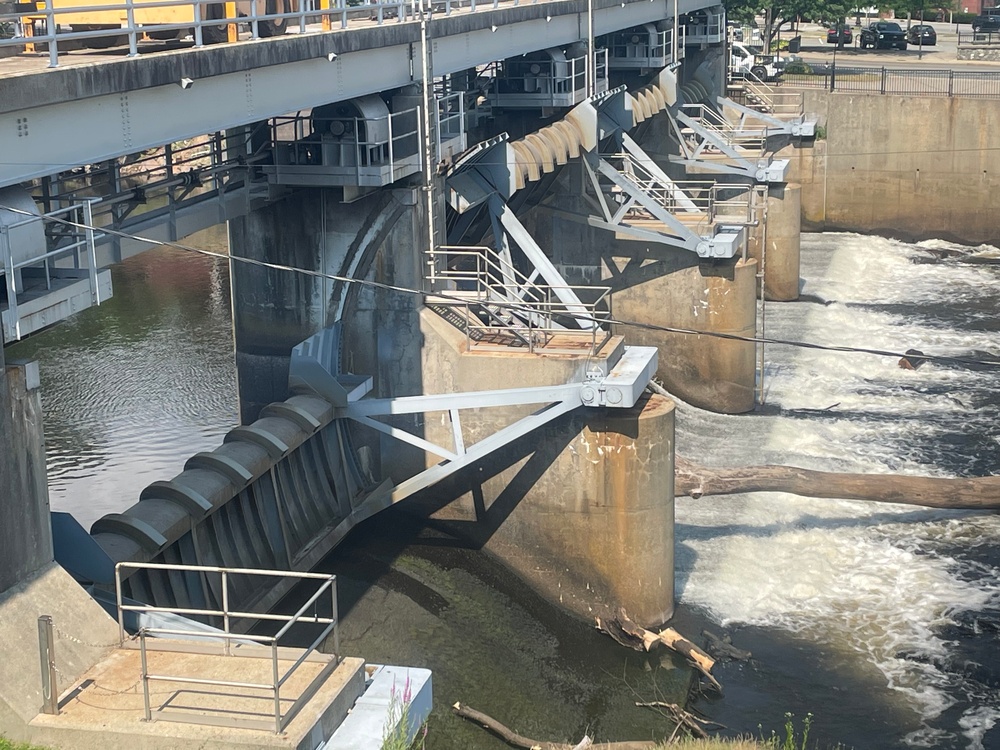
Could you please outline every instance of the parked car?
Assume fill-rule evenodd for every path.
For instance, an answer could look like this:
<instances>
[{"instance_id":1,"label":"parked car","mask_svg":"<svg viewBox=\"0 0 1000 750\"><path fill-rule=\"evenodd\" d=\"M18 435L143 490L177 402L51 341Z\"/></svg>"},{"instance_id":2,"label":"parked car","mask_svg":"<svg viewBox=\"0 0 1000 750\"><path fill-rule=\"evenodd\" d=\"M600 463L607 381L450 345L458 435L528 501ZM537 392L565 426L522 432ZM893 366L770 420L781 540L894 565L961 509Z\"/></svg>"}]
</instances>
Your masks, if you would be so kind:
<instances>
[{"instance_id":1,"label":"parked car","mask_svg":"<svg viewBox=\"0 0 1000 750\"><path fill-rule=\"evenodd\" d=\"M841 41L845 45L850 45L853 40L851 27L846 24L836 24L828 29L826 40L828 44L836 44Z\"/></svg>"},{"instance_id":2,"label":"parked car","mask_svg":"<svg viewBox=\"0 0 1000 750\"><path fill-rule=\"evenodd\" d=\"M896 22L878 21L861 31L860 47L870 49L881 49L896 48L905 50L907 46L906 34Z\"/></svg>"},{"instance_id":3,"label":"parked car","mask_svg":"<svg viewBox=\"0 0 1000 750\"><path fill-rule=\"evenodd\" d=\"M924 24L919 24L911 27L906 34L906 39L908 43L912 45L931 46L936 46L936 33L932 26Z\"/></svg>"},{"instance_id":4,"label":"parked car","mask_svg":"<svg viewBox=\"0 0 1000 750\"><path fill-rule=\"evenodd\" d=\"M981 15L975 18L972 22L972 27L975 32L996 32L1000 31L1000 15L994 15Z\"/></svg>"}]
</instances>

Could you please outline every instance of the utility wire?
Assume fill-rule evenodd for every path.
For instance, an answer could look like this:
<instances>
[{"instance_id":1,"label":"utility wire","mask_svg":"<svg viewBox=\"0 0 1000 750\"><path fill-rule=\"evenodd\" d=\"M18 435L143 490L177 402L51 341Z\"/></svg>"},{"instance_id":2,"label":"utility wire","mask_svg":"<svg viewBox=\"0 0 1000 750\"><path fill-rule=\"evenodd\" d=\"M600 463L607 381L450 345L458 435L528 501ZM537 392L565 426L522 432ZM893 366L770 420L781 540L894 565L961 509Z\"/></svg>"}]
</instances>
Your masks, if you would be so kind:
<instances>
[{"instance_id":1,"label":"utility wire","mask_svg":"<svg viewBox=\"0 0 1000 750\"><path fill-rule=\"evenodd\" d=\"M748 343L777 345L824 351L867 354L878 356L957 365L995 368L1000 369L1000 360L989 360L941 355L915 354L876 348L830 345L787 339L750 336L661 325L614 318L598 318L573 313L573 317L579 321L685 335L701 336ZM177 249L227 261L234 261L278 271L292 272L348 284L355 284L390 292L423 297L430 293L422 290L364 279L359 279L198 248L180 243L153 239L127 232L85 224L58 217L45 216L17 208L0 205L0 209L32 218L38 218L78 229L89 230L157 246ZM537 312L530 305L490 300L491 305L511 311L529 314ZM433 292L434 297L464 305L470 304L468 299L443 292Z\"/></svg>"},{"instance_id":2,"label":"utility wire","mask_svg":"<svg viewBox=\"0 0 1000 750\"><path fill-rule=\"evenodd\" d=\"M943 149L926 149L879 151L825 152L822 156L829 158L845 158L855 156L883 156L928 154L929 155L941 155L959 153L976 153L1000 151L1000 145L976 147ZM0 161L0 166L22 166L55 167L64 170L83 168L92 164L101 164L103 161L74 163L70 164L32 161L27 162L19 161ZM224 161L222 165L230 164L235 167L243 167L248 166L237 159ZM485 165L502 165L501 162L481 161ZM142 153L162 147L158 146L135 153Z\"/></svg>"}]
</instances>

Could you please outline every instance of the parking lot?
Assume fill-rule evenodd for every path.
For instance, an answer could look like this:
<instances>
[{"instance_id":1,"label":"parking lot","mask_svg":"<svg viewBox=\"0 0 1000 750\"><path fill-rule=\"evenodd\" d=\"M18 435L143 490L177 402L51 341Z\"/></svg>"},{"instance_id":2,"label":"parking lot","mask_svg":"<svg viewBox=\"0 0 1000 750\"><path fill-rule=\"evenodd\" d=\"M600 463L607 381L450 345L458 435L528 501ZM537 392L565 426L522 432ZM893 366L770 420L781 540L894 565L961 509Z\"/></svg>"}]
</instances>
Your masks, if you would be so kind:
<instances>
[{"instance_id":1,"label":"parking lot","mask_svg":"<svg viewBox=\"0 0 1000 750\"><path fill-rule=\"evenodd\" d=\"M858 47L861 29L850 22L853 39L852 44L839 50L835 44L827 44L827 28L816 24L801 24L799 32L802 44L799 56L808 63L832 63L835 51L838 65L882 66L903 68L923 65L971 70L996 71L1000 76L1000 63L994 62L957 60L958 33L972 34L971 25L927 22L937 32L937 45L920 49L912 44L906 50L863 50ZM908 27L905 18L895 20L904 30ZM782 40L790 39L794 34L783 31ZM868 23L863 20L863 28Z\"/></svg>"}]
</instances>

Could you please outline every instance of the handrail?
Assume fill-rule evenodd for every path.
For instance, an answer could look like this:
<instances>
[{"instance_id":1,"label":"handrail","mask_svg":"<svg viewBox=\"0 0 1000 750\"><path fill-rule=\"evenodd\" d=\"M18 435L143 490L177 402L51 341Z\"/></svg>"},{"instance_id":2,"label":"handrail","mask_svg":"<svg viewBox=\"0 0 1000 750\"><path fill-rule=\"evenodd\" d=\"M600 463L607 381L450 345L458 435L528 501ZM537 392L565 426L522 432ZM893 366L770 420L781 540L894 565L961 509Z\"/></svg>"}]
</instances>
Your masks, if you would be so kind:
<instances>
[{"instance_id":1,"label":"handrail","mask_svg":"<svg viewBox=\"0 0 1000 750\"><path fill-rule=\"evenodd\" d=\"M766 126L756 130L742 129L738 130L734 128L732 123L715 110L702 103L695 103L682 105L682 111L708 131L715 134L720 140L728 145L751 151L755 150L757 156L762 156L765 150L767 134Z\"/></svg>"},{"instance_id":2,"label":"handrail","mask_svg":"<svg viewBox=\"0 0 1000 750\"><path fill-rule=\"evenodd\" d=\"M757 98L765 108L767 112L777 117L786 116L802 116L804 112L804 96L802 92L777 91L772 87L761 81L755 82L745 80L744 85L747 92Z\"/></svg>"},{"instance_id":3,"label":"handrail","mask_svg":"<svg viewBox=\"0 0 1000 750\"><path fill-rule=\"evenodd\" d=\"M97 235L93 228L93 205L97 199L85 197L82 201L0 226L0 276L4 277L6 288L7 309L13 328L12 341L21 339L21 324L18 308L19 270L40 266L44 272L45 286L48 291L52 288L52 272L58 268L54 265L61 260L72 260L72 270L88 270L91 297L94 304L101 303L96 252ZM46 224L54 220L66 222L70 231L55 238L46 235L46 251L14 260L15 249L11 241L11 232L39 222ZM60 240L70 240L60 245Z\"/></svg>"},{"instance_id":4,"label":"handrail","mask_svg":"<svg viewBox=\"0 0 1000 750\"><path fill-rule=\"evenodd\" d=\"M613 165L668 211L678 217L698 217L695 226L706 229L723 217L727 224L751 225L756 222L760 199L759 191L745 185L694 180L674 181L666 185L641 162L628 153L601 155L604 159ZM747 199L723 198L725 193L747 194ZM646 209L636 204L631 210L639 214L647 214Z\"/></svg>"},{"instance_id":5,"label":"handrail","mask_svg":"<svg viewBox=\"0 0 1000 750\"><path fill-rule=\"evenodd\" d=\"M136 633L140 643L145 720L154 720L154 713L151 708L149 686L150 680L269 691L273 694L273 727L278 735L311 692L313 686L340 662L339 626L336 575L290 571L156 563L120 562L115 565L116 600L120 642L123 646L126 639L124 612L149 613L163 613L223 618L221 634L193 628L141 626ZM233 640L249 640L270 648L272 679L270 683L237 682L184 675L151 674L148 668L148 637L186 636L201 641L208 639L223 642L223 655L231 657ZM142 604L126 604L123 595L123 570L179 571L185 573L217 574L221 576L222 608L164 607ZM233 575L290 578L320 581L318 588L293 615L236 611L230 608L230 580ZM333 657L287 712L281 711L281 688L332 632L334 641ZM326 625L313 641L283 673L279 671L279 644L293 626L306 623ZM285 623L274 636L238 633L232 629L233 619L256 619L277 620ZM330 615L321 617L316 610L319 601L328 591L330 598ZM252 727L260 723L252 720L233 719L234 723ZM185 715L188 721L199 723L197 717ZM306 616L311 607L315 613Z\"/></svg>"},{"instance_id":6,"label":"handrail","mask_svg":"<svg viewBox=\"0 0 1000 750\"><path fill-rule=\"evenodd\" d=\"M521 272L500 254L488 247L458 246L439 246L427 252L428 278L431 284L435 304L464 309L467 348L471 349L477 339L473 332L480 332L480 338L503 329L527 345L531 352L550 343L558 333L589 333L591 353L596 353L609 338L612 315L610 287L594 286L541 284ZM572 291L576 297L593 297L592 302L582 301L571 306L559 299L559 291ZM477 309L485 313L490 322L483 322L476 313ZM575 330L557 322L557 318L578 326Z\"/></svg>"},{"instance_id":7,"label":"handrail","mask_svg":"<svg viewBox=\"0 0 1000 750\"><path fill-rule=\"evenodd\" d=\"M415 19L425 5L427 13L449 16L456 11L472 13L499 9L503 7L536 4L542 0L448 0L425 0L419 3L408 0L371 0L363 4L353 4L347 0L300 0L294 9L283 13L262 13L266 0L239 0L235 3L212 3L223 9L222 18L204 18L206 3L193 0L132 0L98 5L74 4L70 7L56 7L55 0L35 0L36 9L31 11L18 10L0 13L0 23L11 23L19 35L0 38L0 47L48 44L49 67L58 67L61 46L63 55L67 51L64 43L91 39L123 37L127 39L130 57L138 56L138 45L144 34L151 33L192 30L195 47L205 46L204 30L243 24L249 24L251 40L260 39L259 26L260 22L279 21L297 25L299 33L321 33L330 31L336 23L342 29L349 28L352 21L366 26L373 22L381 25L390 20L400 23ZM120 27L69 31L62 30L73 23L67 19L71 14L105 12L127 19ZM188 8L190 15L180 22L144 23L148 11L164 8ZM237 10L236 18L228 15L234 5Z\"/></svg>"}]
</instances>

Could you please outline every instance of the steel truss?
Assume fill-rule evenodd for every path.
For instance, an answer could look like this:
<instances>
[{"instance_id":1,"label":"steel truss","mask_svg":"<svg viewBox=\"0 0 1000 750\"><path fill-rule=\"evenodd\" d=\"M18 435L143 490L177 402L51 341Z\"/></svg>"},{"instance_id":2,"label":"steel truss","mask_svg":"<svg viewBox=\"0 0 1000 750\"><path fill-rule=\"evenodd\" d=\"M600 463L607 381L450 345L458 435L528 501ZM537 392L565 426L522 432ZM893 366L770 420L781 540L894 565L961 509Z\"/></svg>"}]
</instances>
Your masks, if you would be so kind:
<instances>
[{"instance_id":1,"label":"steel truss","mask_svg":"<svg viewBox=\"0 0 1000 750\"><path fill-rule=\"evenodd\" d=\"M603 365L597 363L581 378L561 385L376 399L363 398L371 389L371 378L339 373L340 324L305 340L293 350L290 368L290 385L293 390L309 390L332 402L337 418L348 419L414 446L441 459L437 464L396 485L392 492L392 504L438 482L579 407L631 408L636 404L656 371L659 351L654 347L624 347L618 359ZM462 426L461 411L468 409L487 409L538 404L540 409L473 444L468 443ZM448 412L452 426L452 446L444 446L379 419L428 412Z\"/></svg>"}]
</instances>

